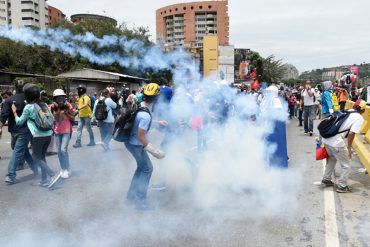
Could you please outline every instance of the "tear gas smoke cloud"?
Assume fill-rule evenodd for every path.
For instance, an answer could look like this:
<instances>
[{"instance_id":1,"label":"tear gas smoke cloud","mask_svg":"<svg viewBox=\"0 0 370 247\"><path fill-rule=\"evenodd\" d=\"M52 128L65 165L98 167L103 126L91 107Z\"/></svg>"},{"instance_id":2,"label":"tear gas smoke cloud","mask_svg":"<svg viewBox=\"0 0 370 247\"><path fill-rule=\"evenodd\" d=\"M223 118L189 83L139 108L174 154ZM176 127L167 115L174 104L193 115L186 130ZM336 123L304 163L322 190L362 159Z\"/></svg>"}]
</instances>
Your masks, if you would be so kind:
<instances>
[{"instance_id":1,"label":"tear gas smoke cloud","mask_svg":"<svg viewBox=\"0 0 370 247\"><path fill-rule=\"evenodd\" d=\"M302 171L295 169L283 170L271 168L268 159L275 147L266 143L266 137L273 129L273 123L277 120L286 120L286 105L279 109L273 109L272 105L277 100L274 95L266 94L263 105L264 109L260 109L254 97L240 94L233 88L215 83L213 79L202 79L197 67L185 53L179 52L163 54L156 46L145 51L142 43L135 41L127 41L124 37L106 36L100 39L89 33L75 36L65 30L43 30L35 31L27 29L11 30L0 28L0 35L29 45L46 46L72 56L79 54L93 62L104 64L118 62L123 65L142 63L146 66L158 69L181 63L181 66L173 67L175 94L170 105L160 102L155 107L153 116L166 117L171 128L165 159L158 161L151 157L154 165L153 183L159 178L165 178L169 189L161 195L150 193L149 198L159 205L155 211L143 215L121 206L134 168L133 159L121 161L123 156L130 157L124 149L110 154L108 167L106 160L101 158L101 154L86 154L86 175L92 174L97 181L110 180L102 192L102 186L99 182L76 188L63 188L72 190L61 212L51 212L49 216L39 212L32 212L34 221L30 222L21 232L9 233L9 238L15 239L11 246L38 246L41 238L47 246L117 246L167 244L189 237L205 239L212 244L218 241L214 233L220 230L228 220L256 220L268 217L283 217L293 211L298 205L297 196L300 186ZM140 59L123 57L118 54L96 54L84 44L96 42L100 48L119 43L125 50L140 54ZM159 146L165 134L153 127L150 134L150 140ZM195 120L194 116L201 116L201 128L191 128ZM84 201L77 197L76 189L86 191ZM69 222L58 214L67 216L70 222L65 226L59 222ZM99 198L100 205L88 198ZM1 246L10 246L7 242L0 241ZM94 213L90 216L88 210L95 207Z\"/></svg>"}]
</instances>

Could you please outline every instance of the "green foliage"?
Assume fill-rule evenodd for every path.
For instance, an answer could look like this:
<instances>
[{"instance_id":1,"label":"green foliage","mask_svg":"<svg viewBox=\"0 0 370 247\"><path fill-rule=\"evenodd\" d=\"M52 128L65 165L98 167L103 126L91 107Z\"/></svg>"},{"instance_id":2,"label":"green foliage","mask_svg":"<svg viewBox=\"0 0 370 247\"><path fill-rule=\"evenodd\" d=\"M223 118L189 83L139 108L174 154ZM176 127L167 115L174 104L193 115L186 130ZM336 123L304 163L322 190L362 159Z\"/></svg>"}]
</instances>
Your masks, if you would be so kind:
<instances>
[{"instance_id":1,"label":"green foliage","mask_svg":"<svg viewBox=\"0 0 370 247\"><path fill-rule=\"evenodd\" d=\"M252 71L256 70L257 72L257 77L260 81L271 82L276 82L280 80L282 78L284 70L281 60L276 60L274 55L271 55L266 58L261 57L259 53L254 51L252 51L249 56L250 62L250 70Z\"/></svg>"}]
</instances>

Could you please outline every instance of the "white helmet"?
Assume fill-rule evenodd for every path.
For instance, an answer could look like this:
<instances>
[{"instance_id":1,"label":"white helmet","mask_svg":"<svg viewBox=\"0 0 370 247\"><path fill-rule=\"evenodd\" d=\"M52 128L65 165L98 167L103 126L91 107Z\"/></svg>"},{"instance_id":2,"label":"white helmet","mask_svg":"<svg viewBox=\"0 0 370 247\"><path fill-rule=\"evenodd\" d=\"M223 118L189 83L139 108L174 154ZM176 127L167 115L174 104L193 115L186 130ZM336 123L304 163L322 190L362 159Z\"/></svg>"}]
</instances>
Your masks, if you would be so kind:
<instances>
[{"instance_id":1,"label":"white helmet","mask_svg":"<svg viewBox=\"0 0 370 247\"><path fill-rule=\"evenodd\" d=\"M66 95L62 89L56 89L55 91L54 89L53 96L53 97L62 96L66 96Z\"/></svg>"}]
</instances>

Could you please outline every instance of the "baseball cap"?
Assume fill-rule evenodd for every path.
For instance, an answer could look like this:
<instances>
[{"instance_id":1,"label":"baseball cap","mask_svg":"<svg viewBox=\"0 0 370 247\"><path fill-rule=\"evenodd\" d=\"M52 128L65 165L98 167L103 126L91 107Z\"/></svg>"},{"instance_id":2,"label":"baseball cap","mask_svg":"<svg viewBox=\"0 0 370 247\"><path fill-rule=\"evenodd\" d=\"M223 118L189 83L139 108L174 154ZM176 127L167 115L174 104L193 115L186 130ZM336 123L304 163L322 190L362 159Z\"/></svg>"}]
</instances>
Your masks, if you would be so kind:
<instances>
[{"instance_id":1,"label":"baseball cap","mask_svg":"<svg viewBox=\"0 0 370 247\"><path fill-rule=\"evenodd\" d=\"M354 109L357 110L365 110L366 108L366 102L364 100L358 99L353 106Z\"/></svg>"}]
</instances>

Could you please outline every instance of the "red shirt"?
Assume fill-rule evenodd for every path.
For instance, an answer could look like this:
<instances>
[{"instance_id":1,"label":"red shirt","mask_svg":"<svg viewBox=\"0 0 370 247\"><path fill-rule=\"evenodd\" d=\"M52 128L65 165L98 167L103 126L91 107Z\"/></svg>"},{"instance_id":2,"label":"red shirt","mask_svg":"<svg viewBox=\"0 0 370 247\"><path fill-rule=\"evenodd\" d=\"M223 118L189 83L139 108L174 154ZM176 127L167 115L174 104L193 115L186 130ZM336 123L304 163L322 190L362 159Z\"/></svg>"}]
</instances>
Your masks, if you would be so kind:
<instances>
[{"instance_id":1,"label":"red shirt","mask_svg":"<svg viewBox=\"0 0 370 247\"><path fill-rule=\"evenodd\" d=\"M51 112L53 112L55 118L56 124L55 122L54 133L57 134L70 134L72 130L72 126L71 121L68 116L67 114L69 114L73 116L73 108L71 104L67 102L66 103L66 107L62 110L59 106L56 110L54 104L51 105Z\"/></svg>"}]
</instances>

